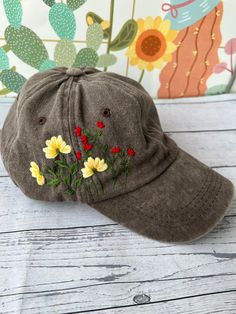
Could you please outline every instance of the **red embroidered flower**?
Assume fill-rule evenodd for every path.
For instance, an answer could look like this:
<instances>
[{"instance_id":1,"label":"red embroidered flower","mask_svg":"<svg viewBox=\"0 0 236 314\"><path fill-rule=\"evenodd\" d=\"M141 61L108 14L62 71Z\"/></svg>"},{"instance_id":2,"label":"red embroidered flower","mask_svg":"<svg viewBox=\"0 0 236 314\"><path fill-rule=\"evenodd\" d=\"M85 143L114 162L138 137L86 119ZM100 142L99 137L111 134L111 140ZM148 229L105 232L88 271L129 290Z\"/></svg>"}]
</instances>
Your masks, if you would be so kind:
<instances>
[{"instance_id":1,"label":"red embroidered flower","mask_svg":"<svg viewBox=\"0 0 236 314\"><path fill-rule=\"evenodd\" d=\"M103 127L104 129L105 125L102 121L97 121L96 123L97 127L102 129Z\"/></svg>"},{"instance_id":2,"label":"red embroidered flower","mask_svg":"<svg viewBox=\"0 0 236 314\"><path fill-rule=\"evenodd\" d=\"M134 156L135 154L135 153L134 149L130 148L127 149L127 154L130 156Z\"/></svg>"},{"instance_id":3,"label":"red embroidered flower","mask_svg":"<svg viewBox=\"0 0 236 314\"><path fill-rule=\"evenodd\" d=\"M92 149L93 145L88 143L85 143L84 146L84 150L88 151Z\"/></svg>"},{"instance_id":4,"label":"red embroidered flower","mask_svg":"<svg viewBox=\"0 0 236 314\"><path fill-rule=\"evenodd\" d=\"M82 156L81 152L77 151L76 154L76 156L77 160L81 160Z\"/></svg>"},{"instance_id":5,"label":"red embroidered flower","mask_svg":"<svg viewBox=\"0 0 236 314\"><path fill-rule=\"evenodd\" d=\"M80 127L78 126L77 126L74 131L74 132L79 138L81 135L81 131L82 131Z\"/></svg>"},{"instance_id":6,"label":"red embroidered flower","mask_svg":"<svg viewBox=\"0 0 236 314\"><path fill-rule=\"evenodd\" d=\"M117 146L113 146L115 147L111 148L111 152L115 154L119 153L120 152L120 148Z\"/></svg>"},{"instance_id":7,"label":"red embroidered flower","mask_svg":"<svg viewBox=\"0 0 236 314\"><path fill-rule=\"evenodd\" d=\"M87 136L86 136L83 134L82 133L81 140L83 144L87 144L88 142L88 140Z\"/></svg>"}]
</instances>

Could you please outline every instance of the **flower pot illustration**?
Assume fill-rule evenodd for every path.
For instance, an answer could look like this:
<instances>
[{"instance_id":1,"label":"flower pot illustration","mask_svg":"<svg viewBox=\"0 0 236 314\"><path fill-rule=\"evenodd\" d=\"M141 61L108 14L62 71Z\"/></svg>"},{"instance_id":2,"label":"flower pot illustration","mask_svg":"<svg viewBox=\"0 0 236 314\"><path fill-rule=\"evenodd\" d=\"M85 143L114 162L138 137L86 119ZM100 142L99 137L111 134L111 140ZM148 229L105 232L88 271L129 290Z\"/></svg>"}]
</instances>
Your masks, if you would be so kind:
<instances>
[{"instance_id":1,"label":"flower pot illustration","mask_svg":"<svg viewBox=\"0 0 236 314\"><path fill-rule=\"evenodd\" d=\"M194 24L208 14L219 4L221 0L181 0L183 1L177 0L173 0L170 2L163 3L162 8L161 6L163 12L168 12L164 18L171 21L172 29L181 30Z\"/></svg>"},{"instance_id":2,"label":"flower pot illustration","mask_svg":"<svg viewBox=\"0 0 236 314\"><path fill-rule=\"evenodd\" d=\"M207 89L207 80L212 73L215 66L219 62L218 51L221 41L221 34L220 27L223 11L223 4L220 3L207 15L192 25L180 31L177 36L174 43L178 46L173 56L172 61L167 64L160 73L160 82L161 84L157 96L160 98L166 98L189 97L204 95Z\"/></svg>"}]
</instances>

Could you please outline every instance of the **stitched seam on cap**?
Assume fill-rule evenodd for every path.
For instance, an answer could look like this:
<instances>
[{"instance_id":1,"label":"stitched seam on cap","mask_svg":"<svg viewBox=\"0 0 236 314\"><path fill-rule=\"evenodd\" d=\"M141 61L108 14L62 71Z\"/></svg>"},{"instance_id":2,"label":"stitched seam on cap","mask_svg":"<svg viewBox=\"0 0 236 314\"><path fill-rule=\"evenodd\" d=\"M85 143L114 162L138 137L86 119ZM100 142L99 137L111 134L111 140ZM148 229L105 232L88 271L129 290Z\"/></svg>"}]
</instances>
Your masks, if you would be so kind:
<instances>
[{"instance_id":1,"label":"stitched seam on cap","mask_svg":"<svg viewBox=\"0 0 236 314\"><path fill-rule=\"evenodd\" d=\"M184 206L177 208L175 212L175 216L178 217L184 216L176 214L180 209L184 209L193 204L193 207L192 208L196 209L203 205L198 203L194 205L193 203L198 197L206 187L206 191L201 195L202 197L198 200L207 204L207 209L209 209L211 205L213 205L218 197L219 194L222 186L222 181L221 183L217 176L213 176L212 180L209 181L208 186L207 184L207 180L208 182L209 175L208 175L204 183L198 192L195 196L189 203ZM217 183L219 183L219 187L217 188L216 193L213 199L209 202L208 203L209 199L205 200L204 199L204 198L207 194L209 190L214 192L217 186ZM172 229L176 229L178 228L172 226L170 222L165 224L158 222L158 218L156 222L155 220L155 224L151 223L150 224L154 226L154 225L158 225L162 227L167 227ZM190 223L185 223L186 226L190 226L199 216L199 212L195 211L193 215L189 217L193 217L193 218ZM146 214L138 209L137 210L138 212L146 218L148 219L153 218L153 217ZM179 222L175 221L175 225L177 224L181 229L182 223L183 222Z\"/></svg>"}]
</instances>

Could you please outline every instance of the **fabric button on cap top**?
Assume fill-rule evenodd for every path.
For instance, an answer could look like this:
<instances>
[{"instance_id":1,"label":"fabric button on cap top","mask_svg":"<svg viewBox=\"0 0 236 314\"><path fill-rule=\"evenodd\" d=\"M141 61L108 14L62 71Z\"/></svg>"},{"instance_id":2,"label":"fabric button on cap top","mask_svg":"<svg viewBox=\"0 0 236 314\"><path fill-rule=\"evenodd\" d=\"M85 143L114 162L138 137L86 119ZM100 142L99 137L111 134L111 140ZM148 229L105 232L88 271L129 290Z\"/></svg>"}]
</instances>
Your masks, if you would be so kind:
<instances>
[{"instance_id":1,"label":"fabric button on cap top","mask_svg":"<svg viewBox=\"0 0 236 314\"><path fill-rule=\"evenodd\" d=\"M87 67L83 67L81 68L69 68L66 70L66 74L70 76L74 76L78 77L86 74L91 74L97 72L97 70L93 68Z\"/></svg>"},{"instance_id":2,"label":"fabric button on cap top","mask_svg":"<svg viewBox=\"0 0 236 314\"><path fill-rule=\"evenodd\" d=\"M84 74L85 74L83 70L84 69L76 68L69 68L66 70L66 74L70 76L80 76Z\"/></svg>"}]
</instances>

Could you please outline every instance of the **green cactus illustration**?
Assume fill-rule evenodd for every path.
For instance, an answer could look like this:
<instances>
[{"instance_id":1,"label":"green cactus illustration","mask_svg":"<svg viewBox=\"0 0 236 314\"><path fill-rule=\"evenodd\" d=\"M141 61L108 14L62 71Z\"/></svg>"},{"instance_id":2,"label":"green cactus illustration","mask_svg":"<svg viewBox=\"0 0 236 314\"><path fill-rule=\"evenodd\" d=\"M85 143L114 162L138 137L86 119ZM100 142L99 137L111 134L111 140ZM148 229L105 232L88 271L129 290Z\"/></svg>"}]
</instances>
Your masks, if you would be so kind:
<instances>
[{"instance_id":1,"label":"green cactus illustration","mask_svg":"<svg viewBox=\"0 0 236 314\"><path fill-rule=\"evenodd\" d=\"M24 62L28 64L37 69L39 69L42 63L48 59L48 53L42 41L33 31L28 28L24 26L20 26L20 28L16 29L10 25L5 29L5 39L7 43L15 55Z\"/></svg>"},{"instance_id":2,"label":"green cactus illustration","mask_svg":"<svg viewBox=\"0 0 236 314\"><path fill-rule=\"evenodd\" d=\"M3 0L4 7L6 15L10 25L15 28L19 28L21 26L22 16L22 8L21 4L19 0Z\"/></svg>"},{"instance_id":3,"label":"green cactus illustration","mask_svg":"<svg viewBox=\"0 0 236 314\"><path fill-rule=\"evenodd\" d=\"M15 67L10 65L8 54L9 50L24 63L41 72L57 66L74 67L83 67L88 66L102 68L106 69L116 63L117 57L111 52L120 50L126 48L130 43L136 34L136 22L132 20L127 21L123 26L115 39L112 40L113 14L115 0L111 0L110 13L110 20L105 20L94 12L88 12L85 18L87 23L86 42L86 46L79 50L76 49L76 26L75 11L87 2L87 0L64 0L60 2L53 0L42 0L42 4L44 3L48 8L48 17L50 25L58 37L57 43L55 45L53 59L50 58L47 50L41 38L32 30L22 24L23 13L21 0L3 0L4 10L9 23L4 34L6 44L0 48L0 77L3 87L0 91L0 95L5 95L11 92L18 92L26 80L24 76L17 72ZM107 45L107 52L100 55L99 50L102 44Z\"/></svg>"},{"instance_id":4,"label":"green cactus illustration","mask_svg":"<svg viewBox=\"0 0 236 314\"><path fill-rule=\"evenodd\" d=\"M4 49L2 48L0 48L0 70L10 69L9 68L9 60L7 55Z\"/></svg>"},{"instance_id":5,"label":"green cactus illustration","mask_svg":"<svg viewBox=\"0 0 236 314\"><path fill-rule=\"evenodd\" d=\"M62 40L58 42L55 48L54 54L54 58L57 66L60 66L71 67L75 60L76 56L76 48L73 42L72 42L68 40Z\"/></svg>"},{"instance_id":6,"label":"green cactus illustration","mask_svg":"<svg viewBox=\"0 0 236 314\"><path fill-rule=\"evenodd\" d=\"M84 67L88 66L95 67L97 63L99 58L97 52L95 51L91 48L84 48L80 50L77 55L75 61L73 65L75 67Z\"/></svg>"},{"instance_id":7,"label":"green cactus illustration","mask_svg":"<svg viewBox=\"0 0 236 314\"><path fill-rule=\"evenodd\" d=\"M51 8L49 14L49 20L52 27L59 38L64 39L72 40L75 37L76 25L75 17L73 12L66 4L62 3L55 3Z\"/></svg>"},{"instance_id":8,"label":"green cactus illustration","mask_svg":"<svg viewBox=\"0 0 236 314\"><path fill-rule=\"evenodd\" d=\"M76 10L77 9L84 4L87 0L67 0L67 3L68 7L72 9L72 10Z\"/></svg>"},{"instance_id":9,"label":"green cactus illustration","mask_svg":"<svg viewBox=\"0 0 236 314\"><path fill-rule=\"evenodd\" d=\"M3 70L0 74L0 79L6 88L17 93L18 93L23 84L26 82L26 78L20 74L12 70Z\"/></svg>"}]
</instances>

